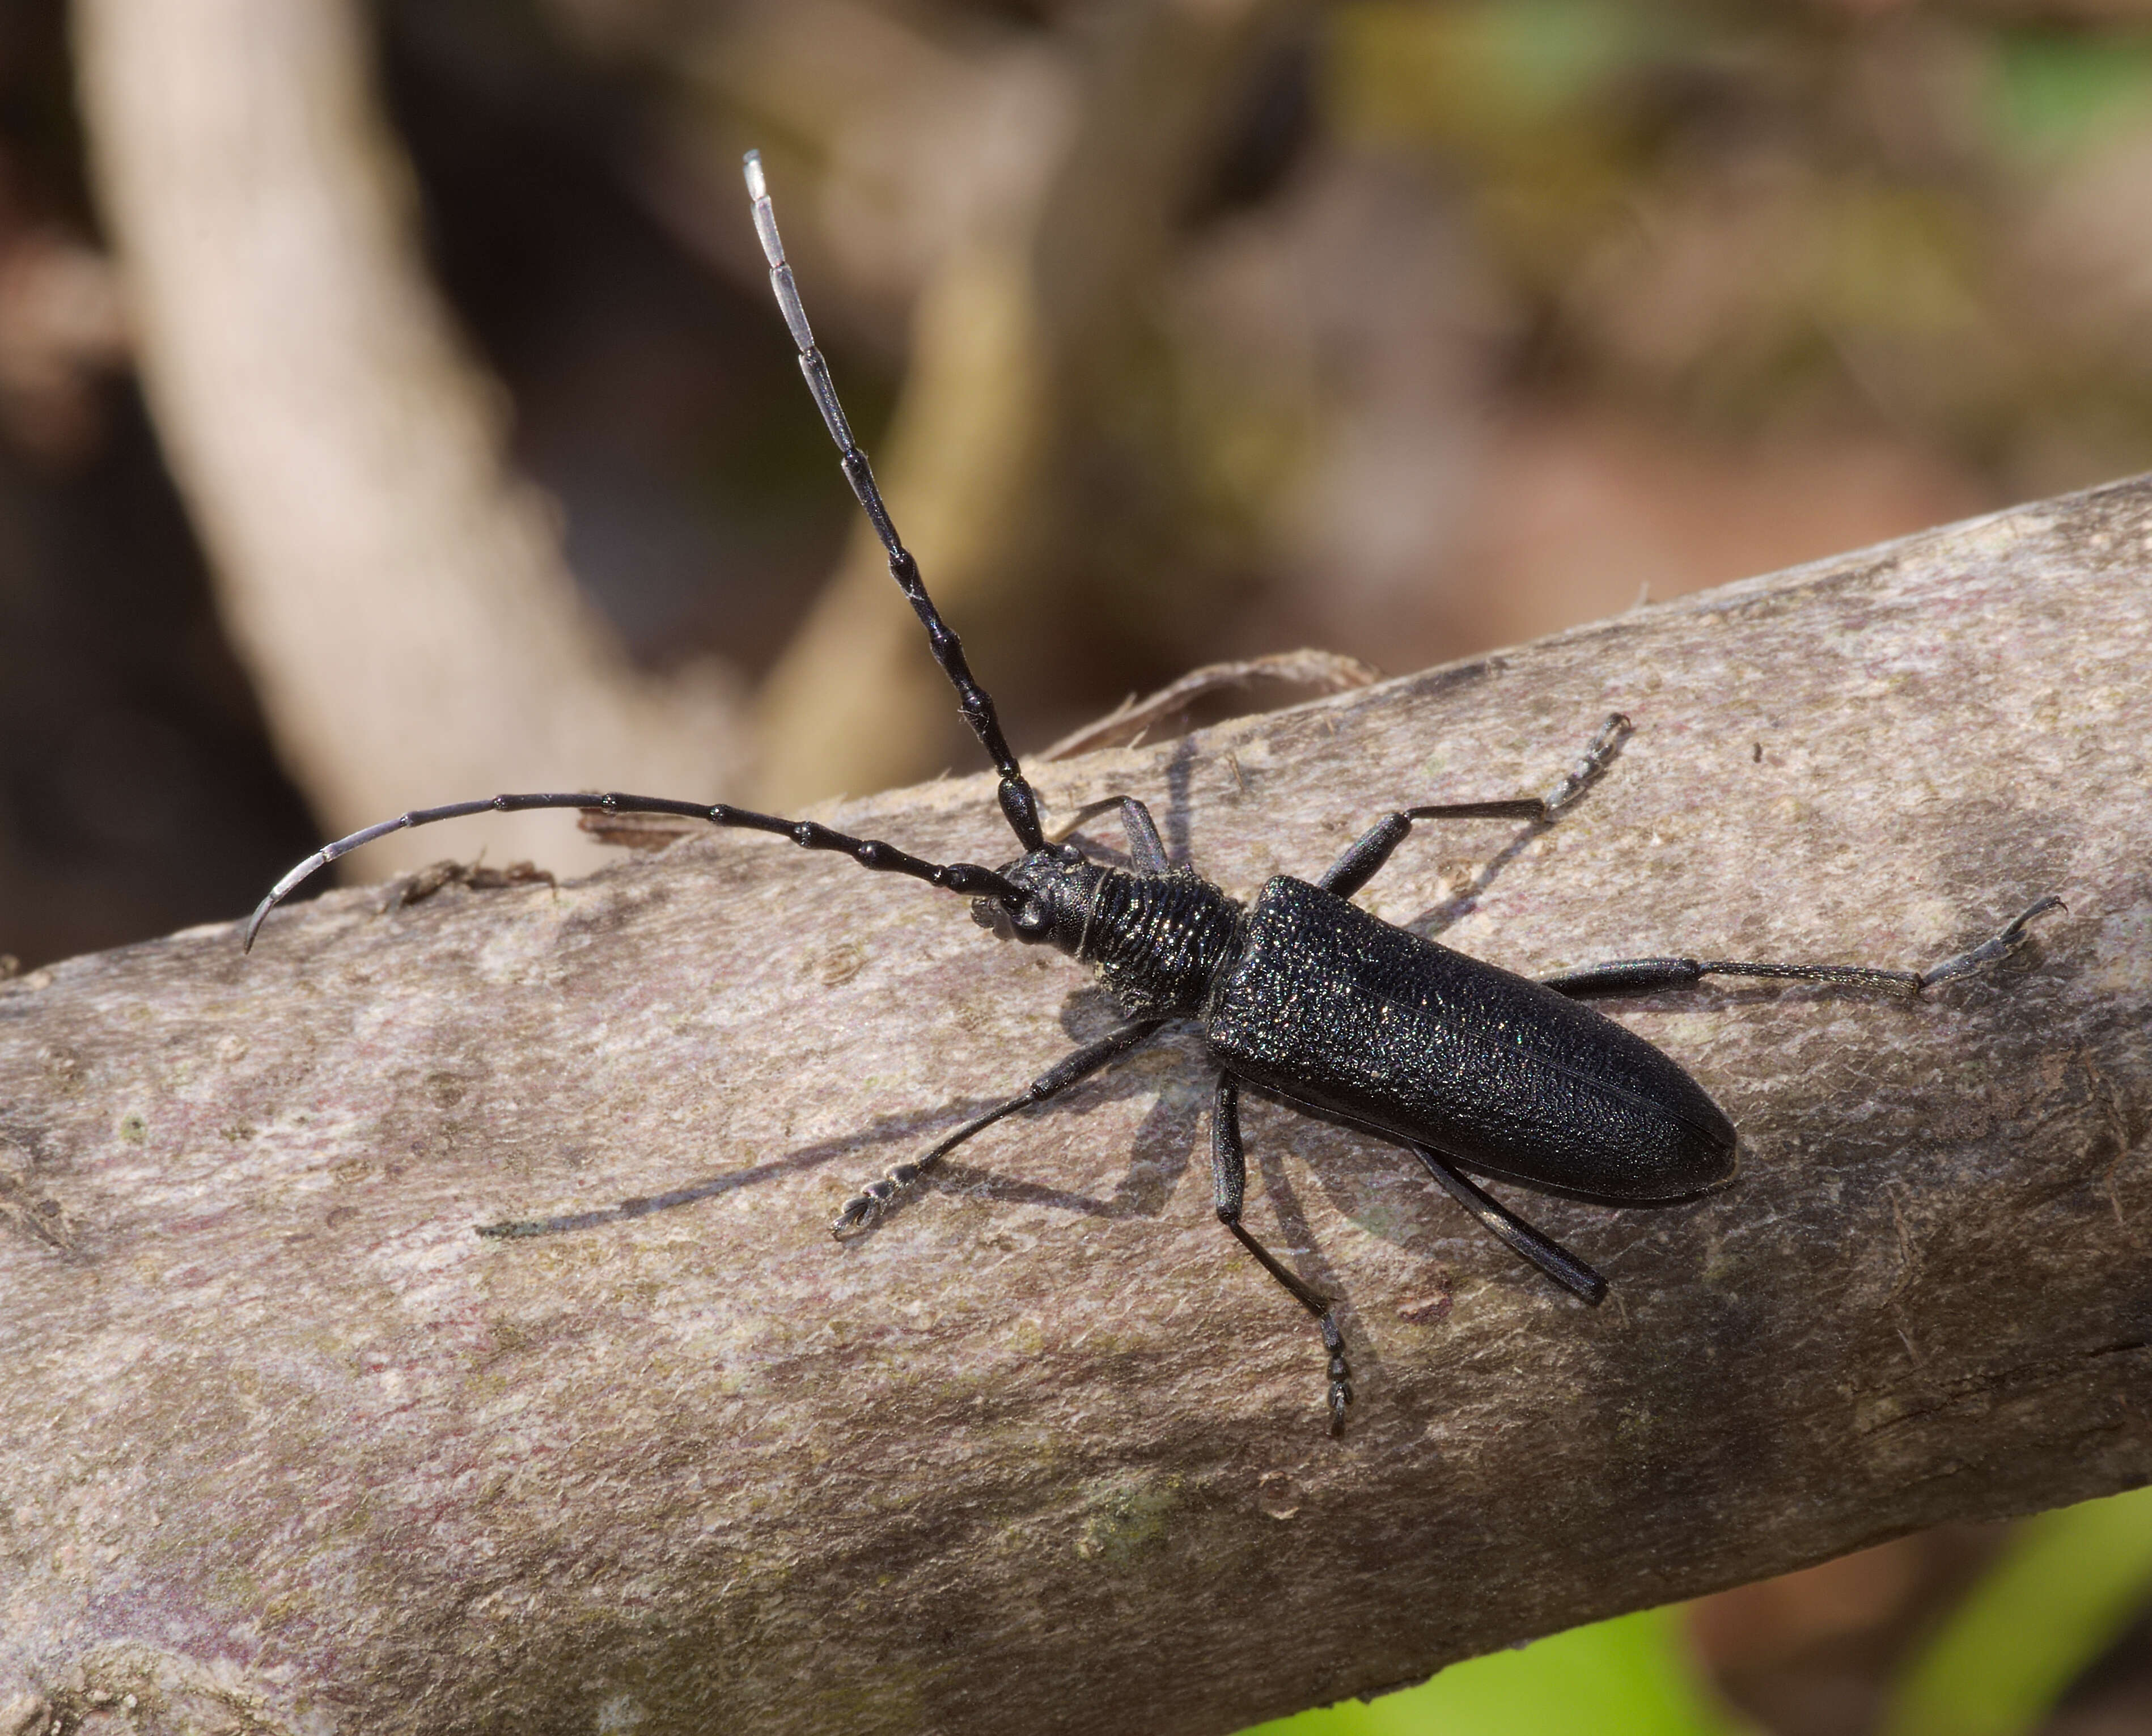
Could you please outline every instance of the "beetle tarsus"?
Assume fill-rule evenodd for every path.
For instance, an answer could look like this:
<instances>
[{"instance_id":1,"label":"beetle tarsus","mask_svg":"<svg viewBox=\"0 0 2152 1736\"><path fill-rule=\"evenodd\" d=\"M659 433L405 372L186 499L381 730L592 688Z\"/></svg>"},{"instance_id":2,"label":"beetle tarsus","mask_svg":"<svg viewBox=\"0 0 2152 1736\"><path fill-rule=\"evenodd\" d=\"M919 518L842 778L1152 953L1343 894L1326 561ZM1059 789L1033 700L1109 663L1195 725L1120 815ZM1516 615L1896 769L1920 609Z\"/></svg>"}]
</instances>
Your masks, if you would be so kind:
<instances>
[{"instance_id":1,"label":"beetle tarsus","mask_svg":"<svg viewBox=\"0 0 2152 1736\"><path fill-rule=\"evenodd\" d=\"M1609 714L1589 747L1568 771L1540 797L1546 819L1551 819L1571 805L1605 772L1634 728L1629 715L1618 712Z\"/></svg>"},{"instance_id":2,"label":"beetle tarsus","mask_svg":"<svg viewBox=\"0 0 2152 1736\"><path fill-rule=\"evenodd\" d=\"M861 1191L846 1200L831 1226L833 1235L840 1240L871 1226L881 1217L900 1188L893 1173L867 1185Z\"/></svg>"},{"instance_id":3,"label":"beetle tarsus","mask_svg":"<svg viewBox=\"0 0 2152 1736\"><path fill-rule=\"evenodd\" d=\"M1374 824L1314 884L1339 898L1351 898L1380 871L1419 821L1438 820L1505 819L1521 820L1540 826L1550 825L1578 800L1608 768L1632 727L1626 713L1610 713L1583 754L1562 776L1540 794L1428 805L1393 811Z\"/></svg>"},{"instance_id":4,"label":"beetle tarsus","mask_svg":"<svg viewBox=\"0 0 2152 1736\"><path fill-rule=\"evenodd\" d=\"M1327 1398L1330 1433L1333 1437L1342 1434L1348 1409L1353 1400L1351 1381L1342 1335L1331 1310L1326 1307L1319 1320L1328 1358L1328 1387Z\"/></svg>"},{"instance_id":5,"label":"beetle tarsus","mask_svg":"<svg viewBox=\"0 0 2152 1736\"><path fill-rule=\"evenodd\" d=\"M1936 984L1974 973L1991 963L2011 955L2029 937L2029 924L2049 911L2068 908L2059 896L2048 894L2035 901L1991 938L1973 947L1944 960L1920 974L1914 992L1916 995Z\"/></svg>"}]
</instances>

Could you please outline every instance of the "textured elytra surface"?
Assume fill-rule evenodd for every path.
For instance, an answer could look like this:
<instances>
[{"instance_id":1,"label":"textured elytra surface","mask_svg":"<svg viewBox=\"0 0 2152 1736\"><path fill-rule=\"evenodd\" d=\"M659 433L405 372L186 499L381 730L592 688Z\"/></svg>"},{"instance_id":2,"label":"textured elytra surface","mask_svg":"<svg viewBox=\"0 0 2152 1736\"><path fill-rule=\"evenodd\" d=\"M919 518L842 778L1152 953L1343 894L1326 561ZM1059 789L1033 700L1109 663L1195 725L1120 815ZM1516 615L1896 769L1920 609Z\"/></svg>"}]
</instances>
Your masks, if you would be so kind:
<instances>
[{"instance_id":1,"label":"textured elytra surface","mask_svg":"<svg viewBox=\"0 0 2152 1736\"><path fill-rule=\"evenodd\" d=\"M1611 1300L1586 1311L1478 1233L1393 1150L1257 1102L1247 1109L1256 1229L1344 1306L1359 1398L1343 1439L1327 1439L1315 1334L1210 1218L1203 1074L1185 1035L976 1143L940 1185L846 1248L824 1227L856 1185L1105 1026L1112 1015L1070 963L993 942L953 899L749 836L698 838L559 889L449 890L405 908L368 889L274 916L250 959L228 926L67 963L0 988L1 1704L25 1724L133 1692L139 1726L313 1729L1225 1730L1544 1631L1793 1566L1938 1520L2014 1513L2136 1485L2152 1472L2146 1137L2152 926L2152 486L2138 481L1649 611L1521 651L1137 751L1045 769L1058 811L1123 789L1152 800L1170 845L1241 896L1276 871L1312 875L1389 806L1540 789L1618 706L1637 729L1607 778L1551 832L1480 821L1417 834L1360 901L1524 972L1652 952L1921 966L1979 938L2043 891L2070 900L2016 959L1923 1001L1734 984L1619 1009L1695 1074L1742 1129L1743 1180L1699 1205L1646 1212L1506 1195L1610 1277ZM852 804L840 823L923 851L997 861L1011 852L979 779ZM495 1242L475 1224L580 1213L585 1227Z\"/></svg>"},{"instance_id":2,"label":"textured elytra surface","mask_svg":"<svg viewBox=\"0 0 2152 1736\"><path fill-rule=\"evenodd\" d=\"M1217 1062L1296 1105L1333 1112L1366 1131L1393 1133L1455 1158L1477 1173L1610 1204L1662 1204L1694 1197L1731 1178L1736 1140L1723 1114L1662 1053L1587 1004L1382 921L1302 882L1282 877L1268 884L1251 908L1247 942L1205 1015L1205 1042Z\"/></svg>"}]
</instances>

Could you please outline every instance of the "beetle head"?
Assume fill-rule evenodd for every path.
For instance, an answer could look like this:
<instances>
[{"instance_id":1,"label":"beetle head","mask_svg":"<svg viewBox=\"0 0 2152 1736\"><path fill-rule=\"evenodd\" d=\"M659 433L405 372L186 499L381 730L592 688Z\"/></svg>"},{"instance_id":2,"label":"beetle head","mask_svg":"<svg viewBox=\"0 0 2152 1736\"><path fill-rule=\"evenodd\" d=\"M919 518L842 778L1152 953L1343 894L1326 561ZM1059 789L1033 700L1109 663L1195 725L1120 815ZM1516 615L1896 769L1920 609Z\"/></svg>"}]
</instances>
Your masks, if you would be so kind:
<instances>
[{"instance_id":1,"label":"beetle head","mask_svg":"<svg viewBox=\"0 0 2152 1736\"><path fill-rule=\"evenodd\" d=\"M1073 956L1079 953L1089 919L1094 891L1104 870L1087 860L1075 845L1065 844L1046 846L1002 867L998 872L1027 896L1021 908L1013 912L1002 901L976 898L972 907L973 920L1002 938L1052 944Z\"/></svg>"}]
</instances>

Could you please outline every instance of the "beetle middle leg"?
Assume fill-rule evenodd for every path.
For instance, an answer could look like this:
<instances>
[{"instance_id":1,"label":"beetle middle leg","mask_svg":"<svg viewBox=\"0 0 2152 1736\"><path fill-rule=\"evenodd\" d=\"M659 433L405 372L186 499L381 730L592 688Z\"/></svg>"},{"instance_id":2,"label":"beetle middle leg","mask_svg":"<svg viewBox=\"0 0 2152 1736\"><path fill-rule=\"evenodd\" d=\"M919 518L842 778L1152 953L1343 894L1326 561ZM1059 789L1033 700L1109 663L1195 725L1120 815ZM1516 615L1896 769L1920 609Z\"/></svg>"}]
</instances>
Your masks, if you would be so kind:
<instances>
[{"instance_id":1,"label":"beetle middle leg","mask_svg":"<svg viewBox=\"0 0 2152 1736\"><path fill-rule=\"evenodd\" d=\"M1509 818L1548 823L1576 801L1606 769L1632 728L1629 718L1618 713L1609 715L1587 749L1566 772L1540 795L1473 802L1439 804L1397 810L1385 816L1348 848L1316 884L1322 891L1348 899L1375 876L1409 834L1415 821L1436 819Z\"/></svg>"},{"instance_id":2,"label":"beetle middle leg","mask_svg":"<svg viewBox=\"0 0 2152 1736\"><path fill-rule=\"evenodd\" d=\"M1246 1190L1246 1163L1238 1117L1238 1083L1231 1074L1221 1073L1217 1082L1213 1120L1214 1203L1217 1218L1269 1273L1317 1320L1328 1356L1328 1404L1331 1433L1340 1434L1352 1397L1349 1371L1332 1302L1317 1294L1261 1246L1241 1222Z\"/></svg>"},{"instance_id":3,"label":"beetle middle leg","mask_svg":"<svg viewBox=\"0 0 2152 1736\"><path fill-rule=\"evenodd\" d=\"M2064 907L2061 898L2050 895L2037 900L1990 938L1920 972L1835 965L1806 965L1676 957L1637 958L1603 962L1539 979L1547 987L1575 998L1697 987L1704 976L1741 976L1784 980L1821 982L1898 989L1915 997L1938 983L1972 974L2017 950L2028 937L2029 923L2048 911Z\"/></svg>"},{"instance_id":4,"label":"beetle middle leg","mask_svg":"<svg viewBox=\"0 0 2152 1736\"><path fill-rule=\"evenodd\" d=\"M1018 1094L956 1129L916 1160L899 1163L846 1201L831 1227L840 1238L879 1217L898 1192L911 1185L971 1137L1017 1111L1044 1104L1144 1042L1167 1021L1152 1017L1128 1022L1068 1055Z\"/></svg>"}]
</instances>

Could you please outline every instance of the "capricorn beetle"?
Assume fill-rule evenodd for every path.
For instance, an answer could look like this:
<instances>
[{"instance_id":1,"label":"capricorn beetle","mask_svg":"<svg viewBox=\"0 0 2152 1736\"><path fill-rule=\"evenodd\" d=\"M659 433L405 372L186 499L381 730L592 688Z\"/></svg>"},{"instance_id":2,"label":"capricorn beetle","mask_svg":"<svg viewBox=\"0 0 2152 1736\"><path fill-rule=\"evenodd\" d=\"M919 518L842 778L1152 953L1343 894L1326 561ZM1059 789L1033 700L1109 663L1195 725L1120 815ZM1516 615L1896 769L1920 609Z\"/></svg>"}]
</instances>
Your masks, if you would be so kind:
<instances>
[{"instance_id":1,"label":"capricorn beetle","mask_svg":"<svg viewBox=\"0 0 2152 1736\"><path fill-rule=\"evenodd\" d=\"M1737 1174L1738 1134L1729 1119L1677 1062L1582 1001L1593 996L1689 988L1713 975L1832 982L1919 992L2006 956L2058 898L2041 896L1989 939L1923 972L1677 957L1619 959L1530 981L1382 921L1351 902L1421 820L1479 818L1551 823L1606 772L1631 724L1612 715L1569 770L1539 794L1404 808L1379 820L1314 881L1274 876L1246 904L1169 858L1143 802L1112 797L1076 820L1118 806L1133 867L1094 860L1073 842L1048 840L1037 799L955 634L944 622L894 525L818 350L780 241L758 152L744 165L755 226L803 373L856 495L971 728L997 769L999 807L1023 853L1000 868L925 860L886 843L726 805L617 794L511 794L414 811L332 842L292 868L263 899L244 931L250 948L270 910L323 865L385 833L486 811L567 809L678 815L773 835L968 897L974 919L1002 938L1053 947L1093 968L1127 1019L845 1201L832 1228L841 1237L867 1225L962 1143L1009 1114L1043 1104L1143 1044L1171 1021L1193 1022L1216 1069L1211 1129L1215 1209L1219 1221L1317 1323L1328 1355L1327 1409L1334 1433L1353 1395L1334 1307L1276 1257L1241 1223L1246 1174L1237 1106L1243 1085L1405 1149L1480 1224L1549 1277L1591 1305L1604 1298L1605 1279L1479 1188L1466 1172L1611 1206L1663 1206L1690 1200L1728 1184Z\"/></svg>"}]
</instances>

